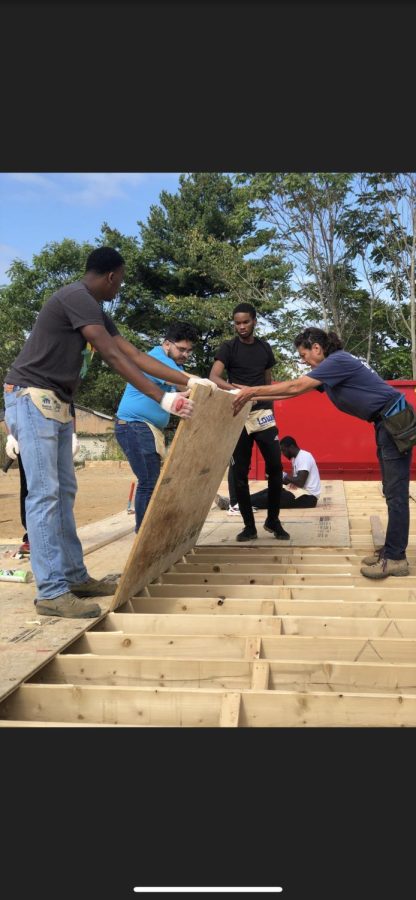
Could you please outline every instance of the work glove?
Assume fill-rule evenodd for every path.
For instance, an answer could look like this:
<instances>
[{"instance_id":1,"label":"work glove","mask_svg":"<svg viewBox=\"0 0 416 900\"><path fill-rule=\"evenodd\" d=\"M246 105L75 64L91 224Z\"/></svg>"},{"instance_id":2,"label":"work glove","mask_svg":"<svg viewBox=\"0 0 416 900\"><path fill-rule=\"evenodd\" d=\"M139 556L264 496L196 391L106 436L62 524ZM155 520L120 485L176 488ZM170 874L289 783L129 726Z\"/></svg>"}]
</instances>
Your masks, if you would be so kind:
<instances>
[{"instance_id":1,"label":"work glove","mask_svg":"<svg viewBox=\"0 0 416 900\"><path fill-rule=\"evenodd\" d=\"M211 392L212 391L218 390L218 385L214 382L206 378L202 378L198 376L192 375L188 381L188 386L190 387L197 384L200 384L211 388Z\"/></svg>"},{"instance_id":2,"label":"work glove","mask_svg":"<svg viewBox=\"0 0 416 900\"><path fill-rule=\"evenodd\" d=\"M10 459L16 460L17 456L19 453L19 446L17 441L12 434L9 434L6 441L5 450Z\"/></svg>"},{"instance_id":3,"label":"work glove","mask_svg":"<svg viewBox=\"0 0 416 900\"><path fill-rule=\"evenodd\" d=\"M188 399L190 391L183 392L166 392L163 396L159 404L163 410L169 413L174 414L182 418L190 418L192 414L194 405L193 401Z\"/></svg>"},{"instance_id":4,"label":"work glove","mask_svg":"<svg viewBox=\"0 0 416 900\"><path fill-rule=\"evenodd\" d=\"M75 432L73 432L72 437L72 455L74 459L80 449L80 445L77 436Z\"/></svg>"}]
</instances>

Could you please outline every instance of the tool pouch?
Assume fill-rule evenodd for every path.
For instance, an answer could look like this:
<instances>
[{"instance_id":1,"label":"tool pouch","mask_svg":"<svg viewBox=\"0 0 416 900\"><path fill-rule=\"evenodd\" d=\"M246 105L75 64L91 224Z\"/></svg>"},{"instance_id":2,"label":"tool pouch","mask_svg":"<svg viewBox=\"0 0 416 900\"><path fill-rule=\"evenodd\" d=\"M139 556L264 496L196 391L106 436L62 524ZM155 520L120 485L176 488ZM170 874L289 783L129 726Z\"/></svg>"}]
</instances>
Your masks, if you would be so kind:
<instances>
[{"instance_id":1,"label":"tool pouch","mask_svg":"<svg viewBox=\"0 0 416 900\"><path fill-rule=\"evenodd\" d=\"M245 423L245 427L248 434L255 432L262 431L274 426L276 426L274 415L272 409L267 408L265 409L261 408L250 412Z\"/></svg>"},{"instance_id":2,"label":"tool pouch","mask_svg":"<svg viewBox=\"0 0 416 900\"><path fill-rule=\"evenodd\" d=\"M385 428L391 436L400 452L406 452L416 445L416 416L414 408L406 400L405 409L393 415L386 415L382 413L382 422Z\"/></svg>"}]
</instances>

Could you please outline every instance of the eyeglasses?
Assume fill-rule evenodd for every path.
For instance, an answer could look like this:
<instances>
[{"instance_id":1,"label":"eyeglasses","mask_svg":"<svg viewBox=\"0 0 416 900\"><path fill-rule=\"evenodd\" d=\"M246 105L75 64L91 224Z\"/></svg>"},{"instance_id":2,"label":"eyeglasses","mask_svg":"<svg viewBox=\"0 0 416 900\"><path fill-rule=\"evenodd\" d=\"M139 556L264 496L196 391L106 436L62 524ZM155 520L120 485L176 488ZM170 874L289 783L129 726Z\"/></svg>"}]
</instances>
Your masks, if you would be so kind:
<instances>
[{"instance_id":1,"label":"eyeglasses","mask_svg":"<svg viewBox=\"0 0 416 900\"><path fill-rule=\"evenodd\" d=\"M173 344L180 352L181 354L190 356L194 353L193 349L184 348L179 345L175 342L171 340L168 339L169 343Z\"/></svg>"}]
</instances>

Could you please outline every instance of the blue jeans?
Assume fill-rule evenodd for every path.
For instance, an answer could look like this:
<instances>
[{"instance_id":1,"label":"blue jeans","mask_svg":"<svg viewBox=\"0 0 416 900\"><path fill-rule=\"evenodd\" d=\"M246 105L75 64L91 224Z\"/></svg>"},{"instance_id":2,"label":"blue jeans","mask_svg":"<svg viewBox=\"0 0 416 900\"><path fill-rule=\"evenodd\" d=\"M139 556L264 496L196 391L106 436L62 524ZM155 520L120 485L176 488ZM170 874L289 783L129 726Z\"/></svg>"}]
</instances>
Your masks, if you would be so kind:
<instances>
[{"instance_id":1,"label":"blue jeans","mask_svg":"<svg viewBox=\"0 0 416 900\"><path fill-rule=\"evenodd\" d=\"M392 438L380 421L375 426L377 454L381 471L383 488L388 510L388 521L384 548L383 553L386 558L397 560L405 559L408 541L410 516L409 507L409 491L410 469L412 450L400 453Z\"/></svg>"},{"instance_id":2,"label":"blue jeans","mask_svg":"<svg viewBox=\"0 0 416 900\"><path fill-rule=\"evenodd\" d=\"M4 397L6 423L10 431L19 443L20 454L26 477L28 493L26 499L26 521L30 544L32 569L37 587L38 599L52 599L70 590L70 584L87 580L88 574L83 561L82 547L77 535L73 509L77 487L72 456L72 421L65 424L46 418L33 403L29 395L18 396L19 386L11 392L5 392Z\"/></svg>"},{"instance_id":3,"label":"blue jeans","mask_svg":"<svg viewBox=\"0 0 416 900\"><path fill-rule=\"evenodd\" d=\"M120 424L116 421L115 430L115 435L118 442L125 454L138 481L135 497L136 534L139 529L156 483L159 476L161 464L160 456L156 452L154 435L146 423L137 421Z\"/></svg>"}]
</instances>

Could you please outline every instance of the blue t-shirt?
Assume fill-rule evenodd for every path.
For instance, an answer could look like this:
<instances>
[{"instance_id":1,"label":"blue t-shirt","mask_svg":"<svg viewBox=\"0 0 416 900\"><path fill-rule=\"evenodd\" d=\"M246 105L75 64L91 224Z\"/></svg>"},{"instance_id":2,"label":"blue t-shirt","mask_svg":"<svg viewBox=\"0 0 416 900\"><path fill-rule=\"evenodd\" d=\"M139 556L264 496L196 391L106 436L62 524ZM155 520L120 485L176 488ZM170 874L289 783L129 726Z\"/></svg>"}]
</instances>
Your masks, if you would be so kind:
<instances>
[{"instance_id":1,"label":"blue t-shirt","mask_svg":"<svg viewBox=\"0 0 416 900\"><path fill-rule=\"evenodd\" d=\"M392 403L400 397L400 393L387 383L365 362L343 350L338 350L331 354L312 370L304 374L322 382L321 386L316 390L325 391L335 406L343 412L368 421L386 405L391 399Z\"/></svg>"},{"instance_id":2,"label":"blue t-shirt","mask_svg":"<svg viewBox=\"0 0 416 900\"><path fill-rule=\"evenodd\" d=\"M128 422L141 421L147 421L161 429L166 427L170 419L170 415L162 409L158 402L144 394L128 382L116 413L117 418L121 419ZM151 356L177 371L183 371L183 367L179 366L171 359L166 354L161 345L150 351L147 355ZM170 385L163 381L150 375L146 374L146 377L160 386L163 391L168 392L176 390L175 386Z\"/></svg>"}]
</instances>

